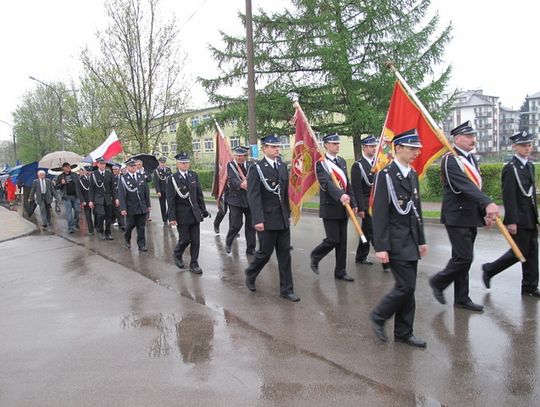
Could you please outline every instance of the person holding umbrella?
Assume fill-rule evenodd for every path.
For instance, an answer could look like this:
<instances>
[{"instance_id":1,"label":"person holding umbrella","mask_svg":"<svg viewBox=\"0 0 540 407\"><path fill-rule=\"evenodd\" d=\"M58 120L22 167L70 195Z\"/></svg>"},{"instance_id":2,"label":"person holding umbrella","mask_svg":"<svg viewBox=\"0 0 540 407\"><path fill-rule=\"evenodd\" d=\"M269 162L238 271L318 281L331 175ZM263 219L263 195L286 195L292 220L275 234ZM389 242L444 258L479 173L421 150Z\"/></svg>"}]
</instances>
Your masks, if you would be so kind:
<instances>
[{"instance_id":1,"label":"person holding umbrella","mask_svg":"<svg viewBox=\"0 0 540 407\"><path fill-rule=\"evenodd\" d=\"M106 161L102 156L96 160L98 169L92 173L89 191L89 207L93 209L97 215L98 219L98 224L97 229L101 236L101 240L114 240L111 234L111 222L113 205L119 206L119 202L117 198L117 193L114 187L114 183L112 173L106 170Z\"/></svg>"}]
</instances>

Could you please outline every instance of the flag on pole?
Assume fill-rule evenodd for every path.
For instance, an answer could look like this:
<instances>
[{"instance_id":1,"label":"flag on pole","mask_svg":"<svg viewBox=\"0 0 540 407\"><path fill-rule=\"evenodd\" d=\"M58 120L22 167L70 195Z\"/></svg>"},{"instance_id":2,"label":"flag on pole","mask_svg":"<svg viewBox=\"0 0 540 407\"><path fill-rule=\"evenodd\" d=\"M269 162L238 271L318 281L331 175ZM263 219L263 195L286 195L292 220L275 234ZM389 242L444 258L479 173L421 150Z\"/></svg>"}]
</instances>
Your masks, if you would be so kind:
<instances>
[{"instance_id":1,"label":"flag on pole","mask_svg":"<svg viewBox=\"0 0 540 407\"><path fill-rule=\"evenodd\" d=\"M414 128L417 129L422 145L421 154L413 161L412 165L420 177L422 177L426 169L431 163L445 152L446 148L437 135L438 129L432 126L420 108L408 94L406 90L400 81L396 80L389 108L382 133L376 153L376 159L373 168L373 172L378 172L388 164L393 158L392 147L392 140L395 135Z\"/></svg>"},{"instance_id":2,"label":"flag on pole","mask_svg":"<svg viewBox=\"0 0 540 407\"><path fill-rule=\"evenodd\" d=\"M120 141L114 130L112 131L106 140L96 149L89 154L89 158L91 158L92 162L95 162L97 158L102 157L107 161L118 154L123 151L123 149Z\"/></svg>"},{"instance_id":3,"label":"flag on pole","mask_svg":"<svg viewBox=\"0 0 540 407\"><path fill-rule=\"evenodd\" d=\"M223 210L222 205L222 197L225 191L227 184L227 163L233 160L232 152L229 144L217 122L215 122L216 128L216 147L215 166L212 192L212 196L216 199L219 210Z\"/></svg>"},{"instance_id":4,"label":"flag on pole","mask_svg":"<svg viewBox=\"0 0 540 407\"><path fill-rule=\"evenodd\" d=\"M315 171L315 162L321 158L316 142L313 137L309 134L308 125L303 115L300 111L298 105L293 120L296 129L295 134L295 143L292 155L289 186L289 198L291 210L292 224L296 224L300 218L303 202L311 197L314 193L318 191L319 185Z\"/></svg>"}]
</instances>

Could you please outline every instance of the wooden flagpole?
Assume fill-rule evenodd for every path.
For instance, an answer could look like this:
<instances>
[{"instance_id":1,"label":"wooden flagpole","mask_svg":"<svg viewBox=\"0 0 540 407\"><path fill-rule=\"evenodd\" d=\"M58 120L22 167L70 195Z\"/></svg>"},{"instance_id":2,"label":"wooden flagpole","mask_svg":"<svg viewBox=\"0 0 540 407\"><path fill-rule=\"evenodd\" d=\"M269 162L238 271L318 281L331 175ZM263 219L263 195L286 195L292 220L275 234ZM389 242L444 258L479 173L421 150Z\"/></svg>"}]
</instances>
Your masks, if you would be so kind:
<instances>
[{"instance_id":1,"label":"wooden flagpole","mask_svg":"<svg viewBox=\"0 0 540 407\"><path fill-rule=\"evenodd\" d=\"M435 133L443 145L447 148L449 152L457 158L457 153L442 131L420 101L399 72L392 63L388 62L387 65L389 69L391 69L405 89L429 122L433 129L435 129ZM495 221L500 231L509 244L513 252L520 262L524 263L526 260L522 253L500 218L501 217L496 216ZM465 172L465 173L472 182L471 175Z\"/></svg>"},{"instance_id":2,"label":"wooden flagpole","mask_svg":"<svg viewBox=\"0 0 540 407\"><path fill-rule=\"evenodd\" d=\"M298 101L296 99L293 104L295 108L300 114L306 125L309 134L312 138L316 146L321 157L325 157L325 152L320 148L319 143L304 113ZM353 223L358 235L363 243L367 243L367 240L355 215L350 205L351 204L344 204L346 210ZM341 188L340 184L335 175L332 171L329 171L329 174L334 184L339 188Z\"/></svg>"}]
</instances>

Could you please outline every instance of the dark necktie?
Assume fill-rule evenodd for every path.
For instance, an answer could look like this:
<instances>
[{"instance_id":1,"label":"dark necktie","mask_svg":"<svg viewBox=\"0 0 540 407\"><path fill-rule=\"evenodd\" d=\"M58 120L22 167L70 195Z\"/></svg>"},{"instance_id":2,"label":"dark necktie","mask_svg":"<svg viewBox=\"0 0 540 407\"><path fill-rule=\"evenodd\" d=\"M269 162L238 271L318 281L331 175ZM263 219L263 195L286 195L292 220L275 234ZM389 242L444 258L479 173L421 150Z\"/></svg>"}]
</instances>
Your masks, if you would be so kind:
<instances>
[{"instance_id":1,"label":"dark necktie","mask_svg":"<svg viewBox=\"0 0 540 407\"><path fill-rule=\"evenodd\" d=\"M274 170L277 172L278 171L277 162L274 162Z\"/></svg>"}]
</instances>

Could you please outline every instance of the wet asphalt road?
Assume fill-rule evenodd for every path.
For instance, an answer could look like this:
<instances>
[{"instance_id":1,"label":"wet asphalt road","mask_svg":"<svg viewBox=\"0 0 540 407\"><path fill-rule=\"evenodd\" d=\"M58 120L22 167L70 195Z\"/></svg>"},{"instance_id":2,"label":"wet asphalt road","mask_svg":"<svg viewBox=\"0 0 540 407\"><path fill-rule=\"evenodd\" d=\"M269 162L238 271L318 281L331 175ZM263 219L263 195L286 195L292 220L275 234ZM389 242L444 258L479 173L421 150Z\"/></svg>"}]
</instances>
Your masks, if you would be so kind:
<instances>
[{"instance_id":1,"label":"wet asphalt road","mask_svg":"<svg viewBox=\"0 0 540 407\"><path fill-rule=\"evenodd\" d=\"M506 244L498 233L483 231L479 234L470 282L472 299L487 306L483 315L438 304L432 296L426 280L445 265L450 253L446 231L439 225L426 226L430 254L420 263L416 295L415 334L429 342L425 351L398 344L380 344L371 333L368 314L393 284L392 276L381 271L380 266L355 266L353 253L357 242L350 225L348 271L356 280L353 284L334 280L332 255L321 261L321 276L314 275L309 268L309 252L322 239L323 225L316 216L304 216L293 230L293 267L295 291L303 300L297 305L278 298L277 267L274 256L257 281L257 293L250 293L244 285L245 241L241 236L229 256L223 251L227 220L221 224L221 236L214 236L211 219L202 223L200 264L205 273L199 277L174 267L171 256L177 237L176 230L161 225L156 202L147 229L148 254L121 245L121 231L115 230L113 242L102 242L96 237L87 237L84 229L68 236L64 218L54 222L55 234L44 232L0 244L0 329L1 334L0 406L65 406L242 405L372 405L437 406L441 405L540 406L538 340L538 301L520 296L520 267L516 266L492 280L492 290L486 290L481 283L480 265L506 251ZM449 304L453 303L451 289L445 292ZM391 323L386 330L392 336Z\"/></svg>"}]
</instances>

